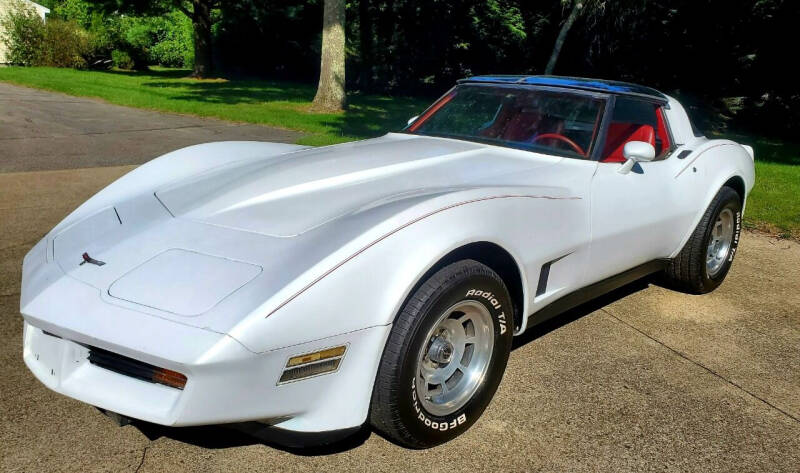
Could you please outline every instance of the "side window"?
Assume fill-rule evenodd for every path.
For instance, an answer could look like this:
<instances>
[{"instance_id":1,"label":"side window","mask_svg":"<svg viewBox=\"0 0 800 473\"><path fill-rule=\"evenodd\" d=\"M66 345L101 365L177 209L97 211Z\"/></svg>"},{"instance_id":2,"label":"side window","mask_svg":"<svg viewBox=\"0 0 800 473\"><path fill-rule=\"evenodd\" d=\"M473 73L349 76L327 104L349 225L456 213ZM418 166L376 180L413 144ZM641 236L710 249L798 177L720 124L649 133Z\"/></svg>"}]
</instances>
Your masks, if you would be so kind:
<instances>
[{"instance_id":1,"label":"side window","mask_svg":"<svg viewBox=\"0 0 800 473\"><path fill-rule=\"evenodd\" d=\"M650 102L624 97L617 97L611 123L608 129L600 162L624 162L623 150L626 143L633 141L643 141L649 143L655 147L657 159L666 155L671 146L663 112L660 106Z\"/></svg>"}]
</instances>

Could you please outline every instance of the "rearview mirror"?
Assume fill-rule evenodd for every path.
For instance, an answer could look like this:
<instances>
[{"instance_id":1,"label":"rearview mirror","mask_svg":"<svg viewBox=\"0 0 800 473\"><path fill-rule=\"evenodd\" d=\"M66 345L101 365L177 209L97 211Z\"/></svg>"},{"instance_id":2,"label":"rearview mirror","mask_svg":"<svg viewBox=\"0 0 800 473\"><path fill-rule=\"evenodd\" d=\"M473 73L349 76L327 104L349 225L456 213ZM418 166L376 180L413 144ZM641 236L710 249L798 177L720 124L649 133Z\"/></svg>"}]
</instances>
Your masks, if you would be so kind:
<instances>
[{"instance_id":1,"label":"rearview mirror","mask_svg":"<svg viewBox=\"0 0 800 473\"><path fill-rule=\"evenodd\" d=\"M418 115L413 117L408 120L407 125L411 125L419 116Z\"/></svg>"},{"instance_id":2,"label":"rearview mirror","mask_svg":"<svg viewBox=\"0 0 800 473\"><path fill-rule=\"evenodd\" d=\"M626 159L626 161L620 168L618 172L623 174L627 174L637 162L647 162L652 161L655 157L655 147L649 143L641 141L631 141L626 143L623 149L623 155Z\"/></svg>"}]
</instances>

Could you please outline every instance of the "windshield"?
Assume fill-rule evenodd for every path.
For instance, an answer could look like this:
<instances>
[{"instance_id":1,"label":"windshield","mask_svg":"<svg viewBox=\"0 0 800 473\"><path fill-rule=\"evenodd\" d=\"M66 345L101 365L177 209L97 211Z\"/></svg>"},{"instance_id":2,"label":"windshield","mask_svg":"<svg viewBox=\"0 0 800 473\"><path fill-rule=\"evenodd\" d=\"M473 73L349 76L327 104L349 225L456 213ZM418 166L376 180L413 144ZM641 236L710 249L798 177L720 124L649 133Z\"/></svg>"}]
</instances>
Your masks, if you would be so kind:
<instances>
[{"instance_id":1,"label":"windshield","mask_svg":"<svg viewBox=\"0 0 800 473\"><path fill-rule=\"evenodd\" d=\"M602 114L604 99L566 91L550 91L531 88L474 85L462 85L453 89L404 130L407 133L461 139L583 159L587 159L590 155Z\"/></svg>"}]
</instances>

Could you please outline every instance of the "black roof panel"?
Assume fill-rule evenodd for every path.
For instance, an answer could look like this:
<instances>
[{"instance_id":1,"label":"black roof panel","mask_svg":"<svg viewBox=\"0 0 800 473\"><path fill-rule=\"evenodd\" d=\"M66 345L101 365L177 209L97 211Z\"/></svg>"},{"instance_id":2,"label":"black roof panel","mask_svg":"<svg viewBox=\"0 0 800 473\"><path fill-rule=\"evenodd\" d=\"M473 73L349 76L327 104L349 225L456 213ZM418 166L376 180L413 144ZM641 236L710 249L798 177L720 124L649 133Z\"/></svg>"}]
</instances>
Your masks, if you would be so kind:
<instances>
[{"instance_id":1,"label":"black roof panel","mask_svg":"<svg viewBox=\"0 0 800 473\"><path fill-rule=\"evenodd\" d=\"M668 100L664 94L652 88L625 82L597 79L535 75L487 75L471 77L459 80L458 83L495 83L552 86L611 93L646 96L662 100Z\"/></svg>"}]
</instances>

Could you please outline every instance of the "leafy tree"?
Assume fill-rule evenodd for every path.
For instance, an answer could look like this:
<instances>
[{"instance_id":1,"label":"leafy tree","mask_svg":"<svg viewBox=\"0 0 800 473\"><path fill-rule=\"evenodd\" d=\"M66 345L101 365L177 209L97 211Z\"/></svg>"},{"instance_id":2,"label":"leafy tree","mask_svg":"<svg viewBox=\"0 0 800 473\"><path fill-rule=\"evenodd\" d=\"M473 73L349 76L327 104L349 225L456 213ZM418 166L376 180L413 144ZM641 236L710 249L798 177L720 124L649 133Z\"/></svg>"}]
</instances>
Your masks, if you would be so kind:
<instances>
[{"instance_id":1,"label":"leafy tree","mask_svg":"<svg viewBox=\"0 0 800 473\"><path fill-rule=\"evenodd\" d=\"M565 7L571 3L569 8L570 12L563 24L560 30L552 51L551 55L544 72L545 74L549 75L553 73L555 66L569 31L572 27L584 7L583 1L579 0L575 0L571 2L567 0L565 2Z\"/></svg>"},{"instance_id":2,"label":"leafy tree","mask_svg":"<svg viewBox=\"0 0 800 473\"><path fill-rule=\"evenodd\" d=\"M219 11L219 19L214 28L215 58L217 65L229 74L266 75L271 77L309 82L318 80L320 61L321 20L323 15L323 0L313 0L306 2L292 2L285 0L240 0L236 2L222 2ZM260 47L253 47L254 43Z\"/></svg>"},{"instance_id":3,"label":"leafy tree","mask_svg":"<svg viewBox=\"0 0 800 473\"><path fill-rule=\"evenodd\" d=\"M478 73L521 72L529 70L528 56L541 48L525 48L530 28L526 25L527 3L523 0L430 0L422 3L409 0L372 0L370 5L373 39L373 58L370 62L376 87L391 91L398 90L415 93L441 93L441 87L452 84L455 79Z\"/></svg>"},{"instance_id":4,"label":"leafy tree","mask_svg":"<svg viewBox=\"0 0 800 473\"><path fill-rule=\"evenodd\" d=\"M553 74L556 64L569 32L578 19L584 19L584 28L591 29L602 20L609 19L608 23L618 26L630 27L649 5L645 0L560 0L564 9L568 9L569 13L561 27L546 67L544 73Z\"/></svg>"}]
</instances>

